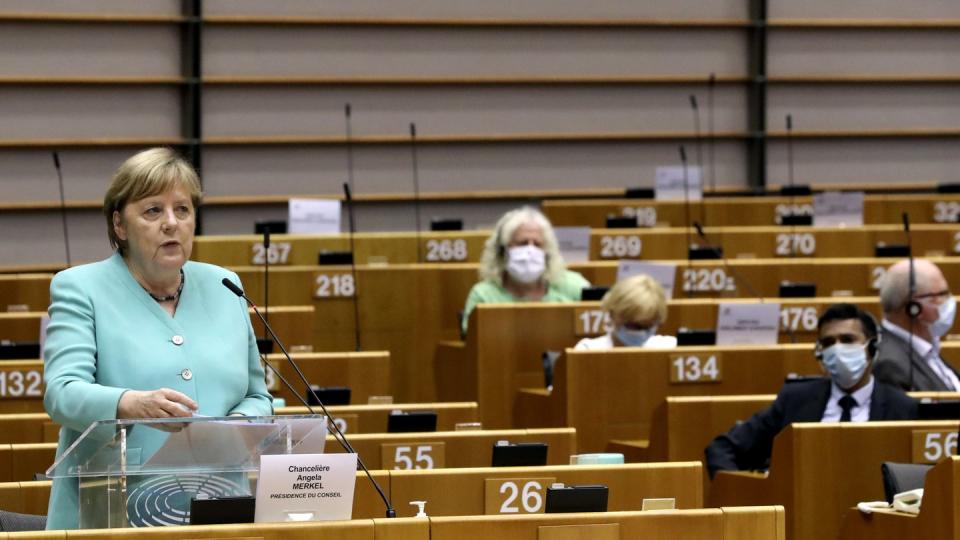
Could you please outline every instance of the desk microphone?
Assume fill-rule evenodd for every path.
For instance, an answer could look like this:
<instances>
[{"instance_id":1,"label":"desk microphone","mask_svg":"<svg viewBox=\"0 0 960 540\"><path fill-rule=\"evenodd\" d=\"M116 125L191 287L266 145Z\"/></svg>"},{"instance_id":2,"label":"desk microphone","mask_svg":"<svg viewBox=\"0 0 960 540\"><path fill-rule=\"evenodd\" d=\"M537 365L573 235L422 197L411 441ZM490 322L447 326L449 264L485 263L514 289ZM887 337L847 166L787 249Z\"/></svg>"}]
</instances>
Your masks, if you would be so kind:
<instances>
[{"instance_id":1,"label":"desk microphone","mask_svg":"<svg viewBox=\"0 0 960 540\"><path fill-rule=\"evenodd\" d=\"M352 191L355 187L354 176L353 136L352 121L352 107L349 102L344 105L345 133L346 141L347 173L348 183Z\"/></svg>"},{"instance_id":2,"label":"desk microphone","mask_svg":"<svg viewBox=\"0 0 960 540\"><path fill-rule=\"evenodd\" d=\"M416 124L410 122L410 141L414 203L416 226L417 263L423 262L422 256L421 239L421 210L419 180L418 152Z\"/></svg>"},{"instance_id":3,"label":"desk microphone","mask_svg":"<svg viewBox=\"0 0 960 540\"><path fill-rule=\"evenodd\" d=\"M746 288L750 295L757 298L760 303L765 303L764 297L753 287L749 281L742 277L736 269L730 265L728 260L722 251L720 250L708 240L700 223L695 222L694 225L698 235L704 242L707 248L714 252L721 261L724 267L734 278L738 284L742 284ZM796 336L791 324L787 324L786 327L791 343L797 343Z\"/></svg>"},{"instance_id":4,"label":"desk microphone","mask_svg":"<svg viewBox=\"0 0 960 540\"><path fill-rule=\"evenodd\" d=\"M355 338L355 347L356 351L361 351L361 336L359 310L358 300L359 294L356 267L355 238L356 231L355 226L352 194L349 184L345 183L343 185L346 209L348 214L348 227L349 247L351 254L350 260L351 266L351 276L354 284L353 305L355 328L354 334Z\"/></svg>"},{"instance_id":5,"label":"desk microphone","mask_svg":"<svg viewBox=\"0 0 960 540\"><path fill-rule=\"evenodd\" d=\"M278 345L285 358L294 369L300 379L327 418L327 426L328 430L340 444L346 452L356 454L358 464L374 487L385 505L387 518L396 518L396 513L389 500L379 485L369 472L361 457L349 443L324 405L318 397L299 366L292 358L281 341L253 301L247 297L241 288L235 284L228 278L224 278L220 281L225 287L248 303L263 323L271 336ZM312 414L316 414L312 407L302 397L289 382L281 376L281 381L296 395ZM271 366L272 370L279 376L278 371Z\"/></svg>"},{"instance_id":6,"label":"desk microphone","mask_svg":"<svg viewBox=\"0 0 960 540\"><path fill-rule=\"evenodd\" d=\"M72 266L67 221L67 213L63 180L62 171L58 151L54 150L52 155L58 179L61 215L65 247L66 263L68 268Z\"/></svg>"},{"instance_id":7,"label":"desk microphone","mask_svg":"<svg viewBox=\"0 0 960 540\"><path fill-rule=\"evenodd\" d=\"M710 176L711 192L716 196L715 142L714 119L714 94L716 83L716 73L710 72L708 80L708 100L707 104L708 128L708 157L710 168Z\"/></svg>"},{"instance_id":8,"label":"desk microphone","mask_svg":"<svg viewBox=\"0 0 960 540\"><path fill-rule=\"evenodd\" d=\"M703 186L703 172L702 145L702 137L700 116L700 112L696 95L690 93L689 99L693 115L695 134L696 151L697 165L700 170L700 174L701 186ZM703 196L701 198L699 206L700 212L700 221L706 225Z\"/></svg>"},{"instance_id":9,"label":"desk microphone","mask_svg":"<svg viewBox=\"0 0 960 540\"><path fill-rule=\"evenodd\" d=\"M264 262L264 297L265 317L268 322L269 320L269 269L270 265L269 260L270 238L270 228L268 224L264 229L263 234ZM263 338L267 339L266 329L264 329L264 334Z\"/></svg>"},{"instance_id":10,"label":"desk microphone","mask_svg":"<svg viewBox=\"0 0 960 540\"><path fill-rule=\"evenodd\" d=\"M914 376L914 339L916 322L922 311L922 307L920 303L915 300L916 292L916 283L915 264L912 249L912 236L910 230L909 215L905 211L902 215L903 228L906 236L908 249L908 300L905 306L905 310L909 320L909 339L908 344L910 355L909 390L913 390Z\"/></svg>"}]
</instances>

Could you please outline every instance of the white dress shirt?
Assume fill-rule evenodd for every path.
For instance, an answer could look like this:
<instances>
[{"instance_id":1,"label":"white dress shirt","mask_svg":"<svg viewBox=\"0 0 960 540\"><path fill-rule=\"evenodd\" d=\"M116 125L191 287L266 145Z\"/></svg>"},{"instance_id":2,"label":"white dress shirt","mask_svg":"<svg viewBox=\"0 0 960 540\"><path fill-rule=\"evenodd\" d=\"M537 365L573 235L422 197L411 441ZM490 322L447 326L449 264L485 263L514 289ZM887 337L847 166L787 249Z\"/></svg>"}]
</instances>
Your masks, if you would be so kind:
<instances>
[{"instance_id":1,"label":"white dress shirt","mask_svg":"<svg viewBox=\"0 0 960 540\"><path fill-rule=\"evenodd\" d=\"M947 366L940 356L939 338L934 338L935 342L931 343L913 334L912 338L913 348L916 353L928 366L944 383L948 387L955 391L960 391L960 381L954 371ZM881 324L886 331L900 338L909 343L911 339L910 333L902 328L884 319Z\"/></svg>"},{"instance_id":2,"label":"white dress shirt","mask_svg":"<svg viewBox=\"0 0 960 540\"><path fill-rule=\"evenodd\" d=\"M857 403L851 410L851 422L863 422L869 420L872 393L875 382L873 376L871 375L868 383L861 388L850 394ZM839 403L840 398L848 394L833 382L831 384L831 392L821 420L823 422L838 422L842 414L842 408Z\"/></svg>"},{"instance_id":3,"label":"white dress shirt","mask_svg":"<svg viewBox=\"0 0 960 540\"><path fill-rule=\"evenodd\" d=\"M611 334L608 333L595 338L583 338L575 345L574 349L579 350L603 350L615 348ZM651 348L655 349L664 348L675 348L677 344L676 336L660 335L653 335L644 344L642 348Z\"/></svg>"}]
</instances>

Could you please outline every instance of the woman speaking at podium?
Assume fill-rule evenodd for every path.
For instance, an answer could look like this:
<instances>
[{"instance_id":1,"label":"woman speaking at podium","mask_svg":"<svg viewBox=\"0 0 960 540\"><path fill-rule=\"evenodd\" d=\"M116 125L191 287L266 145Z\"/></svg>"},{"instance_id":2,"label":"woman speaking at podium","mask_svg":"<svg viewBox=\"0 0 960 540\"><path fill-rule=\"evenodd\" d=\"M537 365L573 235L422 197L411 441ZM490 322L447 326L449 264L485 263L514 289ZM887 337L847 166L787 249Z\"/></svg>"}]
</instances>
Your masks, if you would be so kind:
<instances>
[{"instance_id":1,"label":"woman speaking at podium","mask_svg":"<svg viewBox=\"0 0 960 540\"><path fill-rule=\"evenodd\" d=\"M108 259L58 272L51 282L50 321L44 346L45 409L60 426L58 458L93 421L118 419L188 417L196 413L209 416L272 414L272 407L245 302L220 284L224 276L239 284L238 276L220 267L189 261L195 230L195 215L201 196L198 176L189 164L168 148L156 148L137 153L120 166L105 195L103 208L109 240L116 252ZM47 529L67 529L79 526L77 480L59 478L54 481L48 512ZM128 441L131 446L146 443L133 433Z\"/></svg>"}]
</instances>

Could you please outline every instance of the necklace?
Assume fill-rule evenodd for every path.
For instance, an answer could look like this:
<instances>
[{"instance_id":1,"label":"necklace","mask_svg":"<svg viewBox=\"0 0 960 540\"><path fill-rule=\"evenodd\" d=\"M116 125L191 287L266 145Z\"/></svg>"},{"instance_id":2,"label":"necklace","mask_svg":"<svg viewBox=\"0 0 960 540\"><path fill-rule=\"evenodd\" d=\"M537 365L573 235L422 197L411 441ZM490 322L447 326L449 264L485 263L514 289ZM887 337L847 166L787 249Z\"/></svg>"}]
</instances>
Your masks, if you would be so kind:
<instances>
[{"instance_id":1,"label":"necklace","mask_svg":"<svg viewBox=\"0 0 960 540\"><path fill-rule=\"evenodd\" d=\"M161 303L173 301L177 301L179 298L183 289L185 281L185 276L183 271L181 267L180 272L180 283L175 293L171 295L159 297L154 295L148 290L144 286L143 288L152 299L159 303Z\"/></svg>"}]
</instances>

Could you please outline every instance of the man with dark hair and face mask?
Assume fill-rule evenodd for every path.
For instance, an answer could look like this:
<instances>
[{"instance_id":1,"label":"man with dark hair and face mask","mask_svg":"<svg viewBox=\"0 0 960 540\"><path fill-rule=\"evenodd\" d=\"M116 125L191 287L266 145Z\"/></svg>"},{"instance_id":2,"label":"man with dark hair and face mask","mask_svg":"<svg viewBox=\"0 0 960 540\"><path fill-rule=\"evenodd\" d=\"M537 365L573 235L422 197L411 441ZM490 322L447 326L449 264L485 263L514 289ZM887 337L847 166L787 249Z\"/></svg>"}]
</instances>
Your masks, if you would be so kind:
<instances>
[{"instance_id":1,"label":"man with dark hair and face mask","mask_svg":"<svg viewBox=\"0 0 960 540\"><path fill-rule=\"evenodd\" d=\"M772 405L714 439L705 451L707 468L711 477L719 470L762 470L768 468L775 435L793 422L834 422L880 420L908 420L917 418L917 402L894 386L876 380L870 372L879 338L877 326L871 315L851 304L836 304L829 307L819 319L816 355L829 378L805 380L785 383Z\"/></svg>"},{"instance_id":2,"label":"man with dark hair and face mask","mask_svg":"<svg viewBox=\"0 0 960 540\"><path fill-rule=\"evenodd\" d=\"M877 379L909 391L960 391L960 377L955 369L940 357L940 338L947 334L953 325L956 312L956 302L940 269L929 260L915 259L912 266L909 260L899 261L888 269L881 283L880 300L884 313L882 324L885 334L874 368L874 373Z\"/></svg>"}]
</instances>

